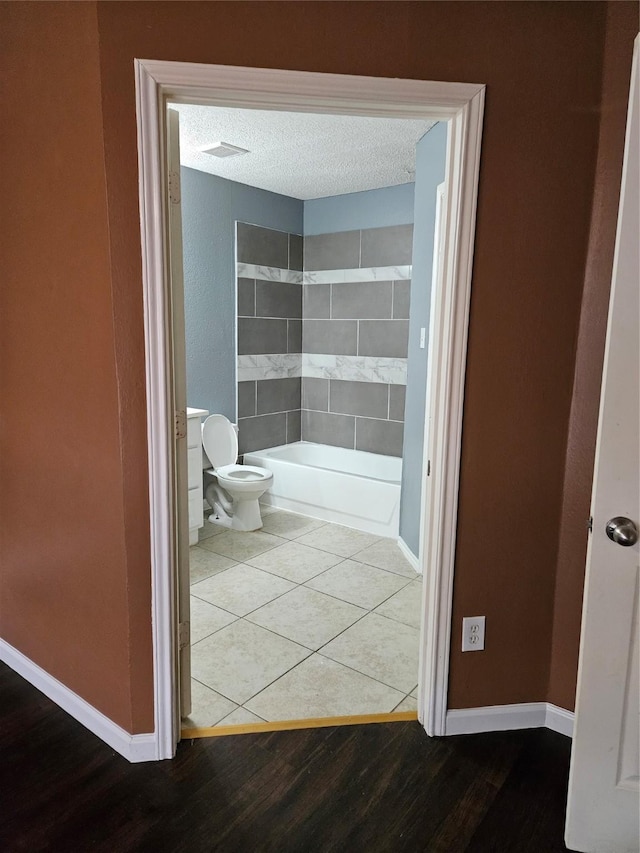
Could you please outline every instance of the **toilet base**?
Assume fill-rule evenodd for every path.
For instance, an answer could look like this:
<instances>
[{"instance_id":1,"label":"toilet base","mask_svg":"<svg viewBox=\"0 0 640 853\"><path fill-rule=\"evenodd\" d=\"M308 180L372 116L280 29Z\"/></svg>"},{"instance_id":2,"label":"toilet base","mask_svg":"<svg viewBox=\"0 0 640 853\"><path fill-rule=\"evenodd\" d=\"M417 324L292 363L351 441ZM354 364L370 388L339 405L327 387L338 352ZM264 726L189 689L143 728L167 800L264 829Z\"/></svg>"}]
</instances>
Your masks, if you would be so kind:
<instances>
[{"instance_id":1,"label":"toilet base","mask_svg":"<svg viewBox=\"0 0 640 853\"><path fill-rule=\"evenodd\" d=\"M232 515L228 514L218 502L215 503L212 513L207 521L231 529L248 532L260 529L263 525L259 504L257 500L234 502L234 511Z\"/></svg>"}]
</instances>

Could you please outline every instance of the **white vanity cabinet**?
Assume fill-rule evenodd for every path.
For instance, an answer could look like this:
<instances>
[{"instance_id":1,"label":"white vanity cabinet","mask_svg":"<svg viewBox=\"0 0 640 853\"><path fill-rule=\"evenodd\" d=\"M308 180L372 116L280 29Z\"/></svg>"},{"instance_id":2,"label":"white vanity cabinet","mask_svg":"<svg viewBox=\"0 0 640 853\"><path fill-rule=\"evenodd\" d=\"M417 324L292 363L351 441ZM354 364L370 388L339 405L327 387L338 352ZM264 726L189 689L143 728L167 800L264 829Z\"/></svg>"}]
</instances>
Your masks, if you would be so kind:
<instances>
[{"instance_id":1,"label":"white vanity cabinet","mask_svg":"<svg viewBox=\"0 0 640 853\"><path fill-rule=\"evenodd\" d=\"M204 525L203 506L203 477L202 438L201 421L210 413L206 410L187 407L187 411L188 494L189 540L190 546L198 543L198 530Z\"/></svg>"}]
</instances>

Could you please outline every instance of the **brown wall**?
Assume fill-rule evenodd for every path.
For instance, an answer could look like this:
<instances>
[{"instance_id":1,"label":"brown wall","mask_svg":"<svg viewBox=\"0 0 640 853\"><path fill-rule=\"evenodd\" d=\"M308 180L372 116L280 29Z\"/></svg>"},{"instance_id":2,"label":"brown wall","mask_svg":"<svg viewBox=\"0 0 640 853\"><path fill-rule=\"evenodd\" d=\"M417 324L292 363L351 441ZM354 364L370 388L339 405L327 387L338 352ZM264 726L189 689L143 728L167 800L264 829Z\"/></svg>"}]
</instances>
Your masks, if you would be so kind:
<instances>
[{"instance_id":1,"label":"brown wall","mask_svg":"<svg viewBox=\"0 0 640 853\"><path fill-rule=\"evenodd\" d=\"M149 562L143 335L133 57L484 83L488 84L473 286L465 410L450 690L450 707L543 700L547 697L566 452L584 276L594 183L602 182L600 100L606 7L599 3L194 3L98 3L98 30L89 4L9 7L18 127L35 123L46 146L28 146L21 132L9 141L14 180L12 207L20 212L4 229L13 276L7 294L19 359L7 362L5 393L13 409L2 442L11 455L6 542L11 568L1 580L3 635L124 725L129 712L133 732L150 727ZM481 613L487 614L487 650L482 654L462 656L457 650L460 618ZM42 470L63 487L63 498L48 517L33 517L32 482L42 483ZM39 592L46 577L61 590L54 607ZM612 81L612 97L626 101L628 83ZM44 55L55 70L42 80L35 64ZM609 247L611 210L603 211L602 241ZM34 427L34 409L42 410L48 401L47 424ZM579 599L582 581L567 583L567 600ZM43 369L42 340L57 344ZM53 167L60 161L68 170L61 179ZM620 114L611 117L612 132L619 132ZM111 667L109 689L104 688L104 667ZM66 85L55 82L58 67ZM79 650L76 636L88 638Z\"/></svg>"},{"instance_id":2,"label":"brown wall","mask_svg":"<svg viewBox=\"0 0 640 853\"><path fill-rule=\"evenodd\" d=\"M639 29L639 6L635 3L610 3L607 10L606 33L603 72L601 118L590 233L581 310L567 448L556 580L551 662L548 701L564 708L574 708L585 564L588 534L586 522L589 516L602 369L624 144L624 139L634 35Z\"/></svg>"},{"instance_id":3,"label":"brown wall","mask_svg":"<svg viewBox=\"0 0 640 853\"><path fill-rule=\"evenodd\" d=\"M4 168L1 239L2 285L0 292L0 394L2 399L0 530L1 542L0 625L3 638L126 729L145 732L153 728L149 642L130 643L131 618L139 620L149 635L149 557L143 553L135 572L141 594L132 611L128 577L118 381L114 348L114 327L101 115L97 17L94 3L8 4L2 6L3 105L2 157ZM143 503L136 524L147 525ZM145 477L144 465L137 464L138 477ZM137 680L132 687L131 678L135 663Z\"/></svg>"}]
</instances>

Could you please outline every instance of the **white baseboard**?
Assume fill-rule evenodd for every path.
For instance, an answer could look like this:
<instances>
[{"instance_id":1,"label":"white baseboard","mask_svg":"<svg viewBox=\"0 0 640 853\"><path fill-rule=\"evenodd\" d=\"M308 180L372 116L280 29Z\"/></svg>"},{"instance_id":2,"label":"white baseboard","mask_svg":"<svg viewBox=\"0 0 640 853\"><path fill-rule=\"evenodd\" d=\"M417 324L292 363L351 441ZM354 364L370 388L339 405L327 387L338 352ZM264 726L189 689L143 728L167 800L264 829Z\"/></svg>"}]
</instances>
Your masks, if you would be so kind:
<instances>
[{"instance_id":1,"label":"white baseboard","mask_svg":"<svg viewBox=\"0 0 640 853\"><path fill-rule=\"evenodd\" d=\"M397 541L398 546L404 556L415 571L419 574L421 574L421 567L419 559L413 553L403 539L399 537Z\"/></svg>"},{"instance_id":2,"label":"white baseboard","mask_svg":"<svg viewBox=\"0 0 640 853\"><path fill-rule=\"evenodd\" d=\"M0 640L0 659L16 672L84 726L130 762L134 763L158 760L158 745L155 733L149 733L132 735L119 726L4 640Z\"/></svg>"},{"instance_id":3,"label":"white baseboard","mask_svg":"<svg viewBox=\"0 0 640 853\"><path fill-rule=\"evenodd\" d=\"M546 715L545 724L547 728L573 738L574 722L575 713L547 702L546 709Z\"/></svg>"},{"instance_id":4,"label":"white baseboard","mask_svg":"<svg viewBox=\"0 0 640 853\"><path fill-rule=\"evenodd\" d=\"M544 702L489 706L455 710L448 710L446 718L446 735L452 735L546 727L570 737L572 737L574 713Z\"/></svg>"}]
</instances>

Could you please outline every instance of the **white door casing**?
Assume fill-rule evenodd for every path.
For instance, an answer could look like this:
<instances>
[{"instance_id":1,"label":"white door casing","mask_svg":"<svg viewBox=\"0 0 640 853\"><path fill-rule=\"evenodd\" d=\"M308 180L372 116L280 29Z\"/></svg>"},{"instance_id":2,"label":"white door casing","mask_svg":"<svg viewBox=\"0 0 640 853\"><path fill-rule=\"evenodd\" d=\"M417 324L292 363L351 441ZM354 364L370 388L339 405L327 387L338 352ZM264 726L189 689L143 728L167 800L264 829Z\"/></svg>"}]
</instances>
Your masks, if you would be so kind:
<instances>
[{"instance_id":1,"label":"white door casing","mask_svg":"<svg viewBox=\"0 0 640 853\"><path fill-rule=\"evenodd\" d=\"M177 567L178 660L179 680L179 717L188 715L191 711L191 667L188 488L186 396L186 357L181 200L179 116L178 110L169 108L166 113L167 141L167 207L169 220L170 304L170 345L174 410L175 436L174 472L175 492L174 514L176 535L175 540L175 559Z\"/></svg>"},{"instance_id":2,"label":"white door casing","mask_svg":"<svg viewBox=\"0 0 640 853\"><path fill-rule=\"evenodd\" d=\"M431 474L426 480L422 522L424 529L422 562L429 567L430 580L422 623L419 705L419 718L430 735L445 734L450 633L465 365L485 85L380 78L144 60L135 60L147 387L147 422L149 455L155 717L155 734L159 758L172 758L179 738L176 696L177 659L175 534L176 520L174 514L176 479L172 473L174 391L171 373L171 271L169 265L169 220L163 198L163 155L166 145L165 109L169 101L308 112L429 119L448 122L446 181L448 194L443 229L442 271L443 292L433 326L431 371L440 379L430 387L426 410L437 455L431 458Z\"/></svg>"},{"instance_id":3,"label":"white door casing","mask_svg":"<svg viewBox=\"0 0 640 853\"><path fill-rule=\"evenodd\" d=\"M572 850L588 853L631 853L640 849L640 804L638 611L640 544L624 547L608 539L604 527L611 517L625 516L640 526L640 173L640 113L639 36L635 44L605 355L592 502L592 531L588 551L579 666L575 726L571 766L565 843Z\"/></svg>"}]
</instances>

